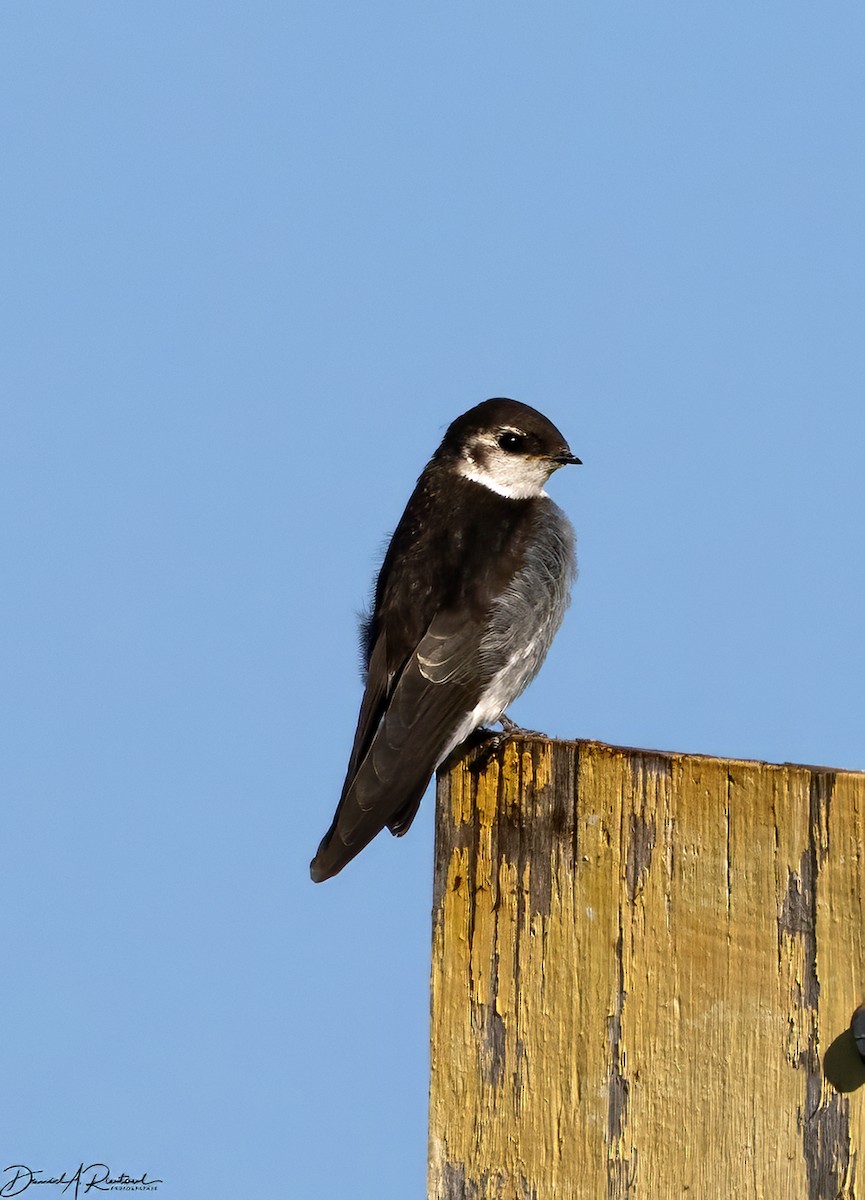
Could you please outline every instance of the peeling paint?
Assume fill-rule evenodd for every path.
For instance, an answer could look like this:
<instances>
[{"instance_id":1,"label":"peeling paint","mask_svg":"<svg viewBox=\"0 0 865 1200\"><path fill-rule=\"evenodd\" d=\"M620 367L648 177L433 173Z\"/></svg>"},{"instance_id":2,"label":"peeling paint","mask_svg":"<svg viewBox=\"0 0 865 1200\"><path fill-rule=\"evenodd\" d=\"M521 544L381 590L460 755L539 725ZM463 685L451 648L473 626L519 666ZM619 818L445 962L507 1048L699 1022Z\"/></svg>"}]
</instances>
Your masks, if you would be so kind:
<instances>
[{"instance_id":1,"label":"peeling paint","mask_svg":"<svg viewBox=\"0 0 865 1200\"><path fill-rule=\"evenodd\" d=\"M865 1200L856 1168L864 1126L853 1099L824 1076L821 1052L847 1026L865 979L861 848L865 843L865 775L572 743L525 739L509 743L476 775L459 763L439 778L434 885L429 1200L615 1200L668 1196L727 1195Z\"/></svg>"},{"instance_id":2,"label":"peeling paint","mask_svg":"<svg viewBox=\"0 0 865 1200\"><path fill-rule=\"evenodd\" d=\"M803 1147L807 1170L808 1200L834 1200L852 1195L851 1189L855 1176L855 1156L851 1151L849 1108L848 1099L836 1093L824 1099L819 1061L815 1054L807 1063L806 1108L802 1121Z\"/></svg>"},{"instance_id":3,"label":"peeling paint","mask_svg":"<svg viewBox=\"0 0 865 1200\"><path fill-rule=\"evenodd\" d=\"M509 1174L493 1171L483 1173L480 1179L476 1180L469 1178L465 1164L458 1162L445 1162L441 1170L442 1189L436 1193L440 1200L498 1200L503 1196L512 1197L516 1200L539 1200L538 1192L519 1171Z\"/></svg>"},{"instance_id":4,"label":"peeling paint","mask_svg":"<svg viewBox=\"0 0 865 1200\"><path fill-rule=\"evenodd\" d=\"M610 1072L608 1086L607 1137L608 1141L607 1178L607 1194L610 1200L621 1200L629 1195L633 1180L630 1160L623 1152L628 1128L630 1087L631 1083L625 1072L626 1063L623 1042L622 1018L627 995L624 986L623 935L620 927L615 949L617 978L613 1012L608 1018L608 1036L610 1047Z\"/></svg>"},{"instance_id":5,"label":"peeling paint","mask_svg":"<svg viewBox=\"0 0 865 1200\"><path fill-rule=\"evenodd\" d=\"M482 1014L482 1029L481 1033L483 1049L481 1057L481 1069L484 1079L491 1088L498 1089L502 1081L505 1065L506 1034L504 1021L491 1005L484 1008Z\"/></svg>"},{"instance_id":6,"label":"peeling paint","mask_svg":"<svg viewBox=\"0 0 865 1200\"><path fill-rule=\"evenodd\" d=\"M442 1200L481 1200L485 1193L481 1192L479 1183L468 1179L465 1163L445 1162L442 1167L441 1179L442 1189L439 1194Z\"/></svg>"},{"instance_id":7,"label":"peeling paint","mask_svg":"<svg viewBox=\"0 0 865 1200\"><path fill-rule=\"evenodd\" d=\"M633 904L642 888L645 877L650 869L656 837L655 820L645 818L643 813L631 812L629 816L629 824L625 875L629 902Z\"/></svg>"},{"instance_id":8,"label":"peeling paint","mask_svg":"<svg viewBox=\"0 0 865 1200\"><path fill-rule=\"evenodd\" d=\"M797 981L800 993L800 1004L808 1008L816 1009L819 999L819 982L816 961L816 860L813 845L809 845L803 852L798 871L788 871L788 883L778 921L779 935L791 938L800 938L804 954L804 969Z\"/></svg>"}]
</instances>

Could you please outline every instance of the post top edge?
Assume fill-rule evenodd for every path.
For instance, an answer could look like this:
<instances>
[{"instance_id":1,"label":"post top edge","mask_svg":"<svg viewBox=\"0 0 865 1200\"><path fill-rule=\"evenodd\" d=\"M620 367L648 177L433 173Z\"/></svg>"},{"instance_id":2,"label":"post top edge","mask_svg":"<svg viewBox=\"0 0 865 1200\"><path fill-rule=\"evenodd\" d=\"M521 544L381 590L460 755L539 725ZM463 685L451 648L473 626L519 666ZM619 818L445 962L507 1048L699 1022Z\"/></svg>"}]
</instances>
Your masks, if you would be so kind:
<instances>
[{"instance_id":1,"label":"post top edge","mask_svg":"<svg viewBox=\"0 0 865 1200\"><path fill-rule=\"evenodd\" d=\"M865 771L852 768L785 761L780 763L762 759L752 759L733 756L715 755L699 752L693 753L682 751L622 745L589 738L562 738L532 733L524 735L515 734L508 740L526 745L546 745L593 749L627 757L641 756L647 758L664 759L670 762L683 760L727 763L732 766L753 767L758 766L776 769L787 769L807 771L813 773L832 773L840 775L865 777Z\"/></svg>"}]
</instances>

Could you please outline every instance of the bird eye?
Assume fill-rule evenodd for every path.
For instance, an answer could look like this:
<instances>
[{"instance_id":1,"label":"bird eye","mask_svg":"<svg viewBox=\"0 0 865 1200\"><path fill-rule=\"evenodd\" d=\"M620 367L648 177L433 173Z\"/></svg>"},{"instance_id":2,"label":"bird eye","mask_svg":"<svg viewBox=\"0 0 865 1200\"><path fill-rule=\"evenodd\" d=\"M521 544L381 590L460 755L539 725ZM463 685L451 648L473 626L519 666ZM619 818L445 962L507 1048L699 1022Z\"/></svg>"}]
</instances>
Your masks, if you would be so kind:
<instances>
[{"instance_id":1,"label":"bird eye","mask_svg":"<svg viewBox=\"0 0 865 1200\"><path fill-rule=\"evenodd\" d=\"M524 449L526 438L522 435L511 431L507 431L500 435L498 439L498 445L504 450L511 453L517 453Z\"/></svg>"}]
</instances>

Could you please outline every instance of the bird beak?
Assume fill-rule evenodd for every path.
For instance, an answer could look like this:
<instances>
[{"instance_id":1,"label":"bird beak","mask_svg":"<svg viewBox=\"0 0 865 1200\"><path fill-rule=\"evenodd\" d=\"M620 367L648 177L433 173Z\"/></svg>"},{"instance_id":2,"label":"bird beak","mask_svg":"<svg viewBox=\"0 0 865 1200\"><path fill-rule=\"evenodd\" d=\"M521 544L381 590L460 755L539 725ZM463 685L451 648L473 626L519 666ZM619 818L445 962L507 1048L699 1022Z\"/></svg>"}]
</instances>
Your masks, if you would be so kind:
<instances>
[{"instance_id":1,"label":"bird beak","mask_svg":"<svg viewBox=\"0 0 865 1200\"><path fill-rule=\"evenodd\" d=\"M568 452L553 456L551 460L558 465L582 465L582 461L580 459Z\"/></svg>"}]
</instances>

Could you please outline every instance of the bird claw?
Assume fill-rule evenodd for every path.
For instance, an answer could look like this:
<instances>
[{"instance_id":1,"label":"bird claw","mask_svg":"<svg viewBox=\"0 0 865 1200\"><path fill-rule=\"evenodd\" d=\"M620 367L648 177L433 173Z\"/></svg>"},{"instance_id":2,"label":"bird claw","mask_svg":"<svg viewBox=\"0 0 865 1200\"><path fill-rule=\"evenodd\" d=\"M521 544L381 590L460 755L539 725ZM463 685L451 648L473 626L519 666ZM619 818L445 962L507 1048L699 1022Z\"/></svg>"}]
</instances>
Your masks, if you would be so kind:
<instances>
[{"instance_id":1,"label":"bird claw","mask_svg":"<svg viewBox=\"0 0 865 1200\"><path fill-rule=\"evenodd\" d=\"M528 729L519 725L504 714L499 718L499 722L508 737L516 737L524 739L531 738L540 738L548 741L549 735L537 730Z\"/></svg>"},{"instance_id":2,"label":"bird claw","mask_svg":"<svg viewBox=\"0 0 865 1200\"><path fill-rule=\"evenodd\" d=\"M512 739L548 738L546 734L522 727L503 714L499 719L499 724L503 727L501 732L481 727L471 735L463 747L475 751L468 769L474 774L481 774L503 746Z\"/></svg>"},{"instance_id":3,"label":"bird claw","mask_svg":"<svg viewBox=\"0 0 865 1200\"><path fill-rule=\"evenodd\" d=\"M482 727L474 732L473 738L477 738L475 744L475 752L469 765L469 772L478 775L484 772L503 745L511 738L510 732L497 732Z\"/></svg>"}]
</instances>

